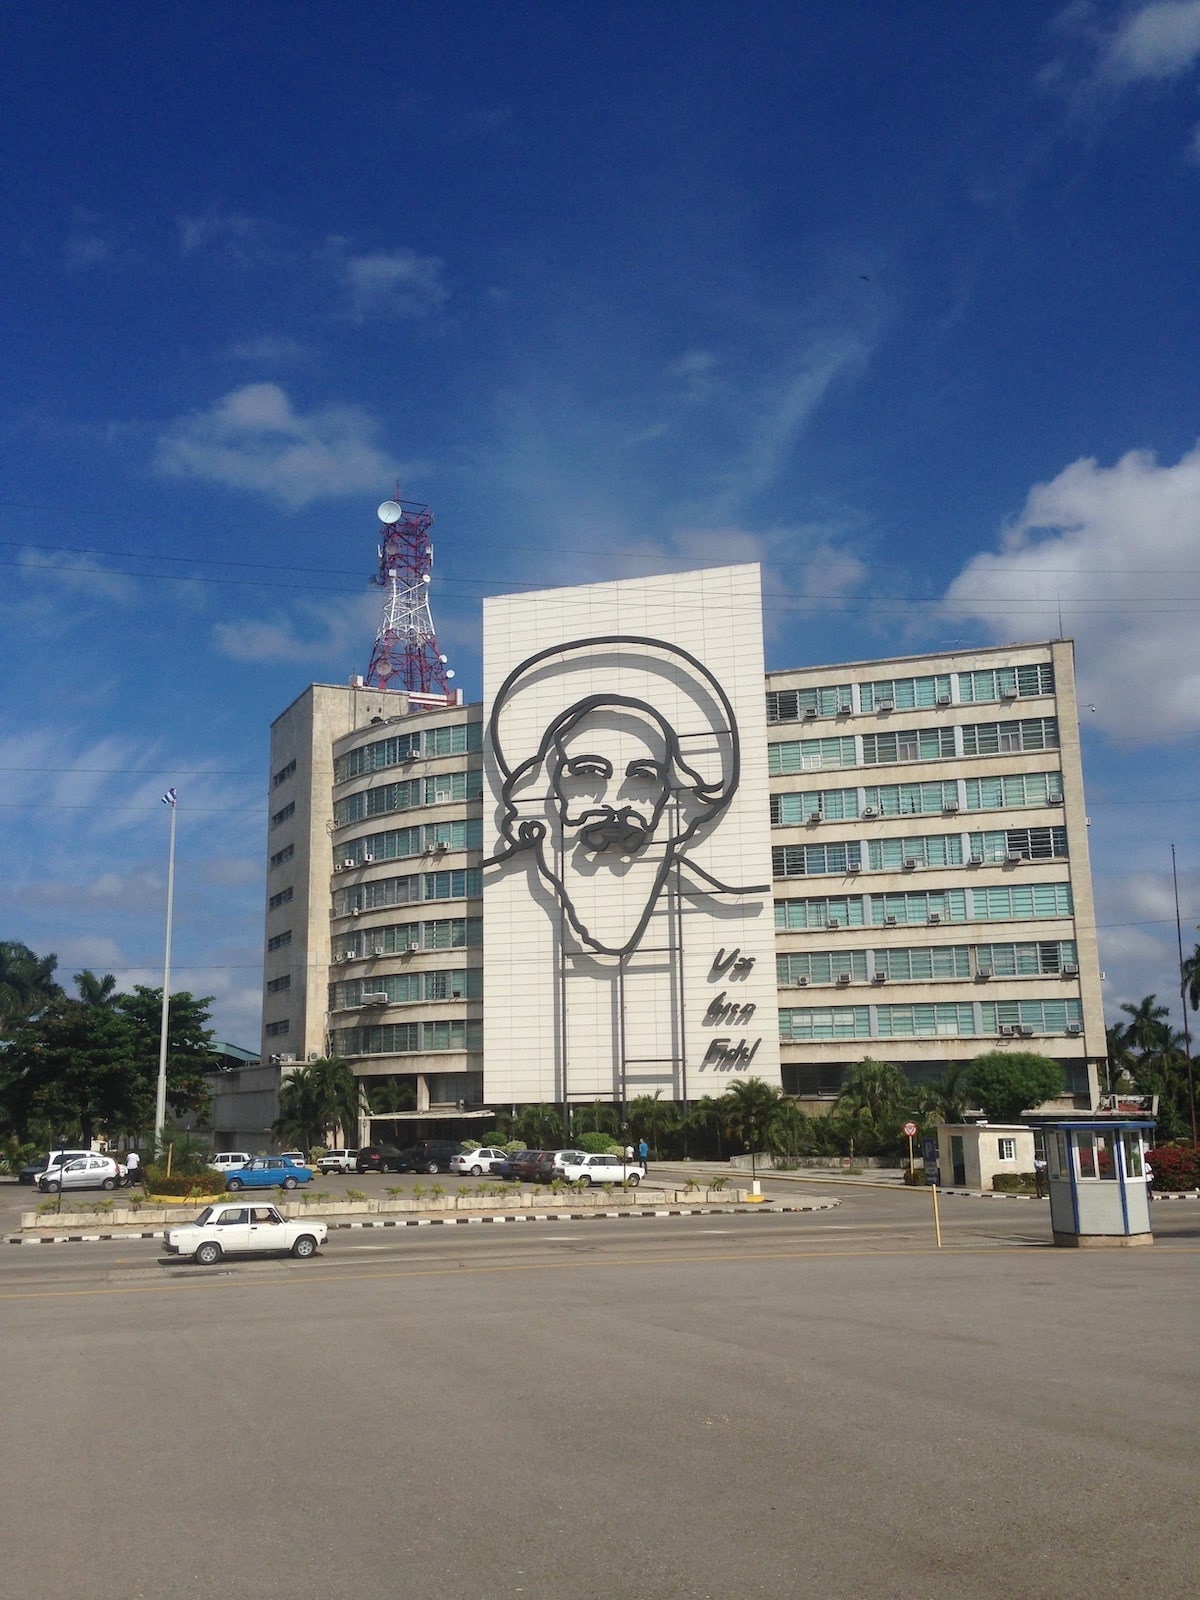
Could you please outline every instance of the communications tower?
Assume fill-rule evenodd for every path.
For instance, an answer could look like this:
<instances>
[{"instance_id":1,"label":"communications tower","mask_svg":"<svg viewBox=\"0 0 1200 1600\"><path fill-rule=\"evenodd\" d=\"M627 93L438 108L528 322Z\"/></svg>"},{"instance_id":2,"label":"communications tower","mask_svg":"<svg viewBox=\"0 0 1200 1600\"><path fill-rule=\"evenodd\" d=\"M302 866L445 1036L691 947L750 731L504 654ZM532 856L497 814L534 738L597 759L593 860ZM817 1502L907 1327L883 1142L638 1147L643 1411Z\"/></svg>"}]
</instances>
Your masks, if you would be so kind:
<instances>
[{"instance_id":1,"label":"communications tower","mask_svg":"<svg viewBox=\"0 0 1200 1600\"><path fill-rule=\"evenodd\" d=\"M438 645L429 604L433 547L429 535L433 520L429 507L396 499L383 501L377 513L381 527L378 576L371 579L383 589L382 615L366 677L367 685L407 693L414 709L457 704L462 695L449 684L455 675Z\"/></svg>"}]
</instances>

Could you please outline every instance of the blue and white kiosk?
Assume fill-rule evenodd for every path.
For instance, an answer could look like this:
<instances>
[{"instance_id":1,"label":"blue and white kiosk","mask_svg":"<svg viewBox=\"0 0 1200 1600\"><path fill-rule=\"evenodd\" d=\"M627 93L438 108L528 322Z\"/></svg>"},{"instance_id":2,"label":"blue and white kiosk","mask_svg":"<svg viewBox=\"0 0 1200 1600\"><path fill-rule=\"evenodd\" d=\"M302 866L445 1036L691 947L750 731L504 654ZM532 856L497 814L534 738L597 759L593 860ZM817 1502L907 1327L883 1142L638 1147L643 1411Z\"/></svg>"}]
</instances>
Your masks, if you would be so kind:
<instances>
[{"instance_id":1,"label":"blue and white kiosk","mask_svg":"<svg viewBox=\"0 0 1200 1600\"><path fill-rule=\"evenodd\" d=\"M1039 1122L1044 1135L1054 1245L1070 1247L1128 1246L1153 1243L1150 1215L1149 1172L1146 1161L1147 1144L1154 1120L1100 1116Z\"/></svg>"}]
</instances>

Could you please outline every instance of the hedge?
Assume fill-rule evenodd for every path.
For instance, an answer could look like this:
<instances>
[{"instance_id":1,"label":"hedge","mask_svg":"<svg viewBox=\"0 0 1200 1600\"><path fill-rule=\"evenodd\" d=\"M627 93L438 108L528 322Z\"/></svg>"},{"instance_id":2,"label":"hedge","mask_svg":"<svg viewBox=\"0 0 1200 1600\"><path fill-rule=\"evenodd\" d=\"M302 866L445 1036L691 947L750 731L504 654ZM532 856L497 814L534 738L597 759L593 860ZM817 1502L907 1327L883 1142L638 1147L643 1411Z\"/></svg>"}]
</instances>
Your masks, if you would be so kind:
<instances>
[{"instance_id":1,"label":"hedge","mask_svg":"<svg viewBox=\"0 0 1200 1600\"><path fill-rule=\"evenodd\" d=\"M1200 1188L1200 1146L1181 1143L1159 1145L1148 1151L1146 1159L1151 1171L1153 1190L1164 1192L1179 1192Z\"/></svg>"},{"instance_id":2,"label":"hedge","mask_svg":"<svg viewBox=\"0 0 1200 1600\"><path fill-rule=\"evenodd\" d=\"M155 1165L150 1165L145 1169L149 1193L180 1197L218 1195L225 1193L226 1174L222 1172L206 1172L195 1175L172 1175L168 1177L163 1169Z\"/></svg>"}]
</instances>

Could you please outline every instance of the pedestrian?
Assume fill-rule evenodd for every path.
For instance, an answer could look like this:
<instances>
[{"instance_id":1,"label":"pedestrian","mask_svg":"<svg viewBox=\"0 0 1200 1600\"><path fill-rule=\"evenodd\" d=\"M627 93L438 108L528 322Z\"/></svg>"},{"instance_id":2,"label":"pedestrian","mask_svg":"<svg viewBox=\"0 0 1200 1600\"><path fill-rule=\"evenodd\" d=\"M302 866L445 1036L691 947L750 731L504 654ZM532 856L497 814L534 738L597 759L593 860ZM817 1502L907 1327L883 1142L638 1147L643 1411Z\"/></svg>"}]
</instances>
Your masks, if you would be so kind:
<instances>
[{"instance_id":1,"label":"pedestrian","mask_svg":"<svg viewBox=\"0 0 1200 1600\"><path fill-rule=\"evenodd\" d=\"M1046 1191L1046 1179L1047 1163L1044 1157L1036 1156L1034 1162L1036 1196L1044 1199Z\"/></svg>"},{"instance_id":2,"label":"pedestrian","mask_svg":"<svg viewBox=\"0 0 1200 1600\"><path fill-rule=\"evenodd\" d=\"M141 1166L139 1153L134 1150L127 1153L126 1161L126 1180L127 1186L132 1188L135 1184L139 1184L146 1190L145 1173Z\"/></svg>"},{"instance_id":3,"label":"pedestrian","mask_svg":"<svg viewBox=\"0 0 1200 1600\"><path fill-rule=\"evenodd\" d=\"M634 1146L626 1144L624 1152L624 1160L627 1165L632 1163L634 1159Z\"/></svg>"},{"instance_id":4,"label":"pedestrian","mask_svg":"<svg viewBox=\"0 0 1200 1600\"><path fill-rule=\"evenodd\" d=\"M644 1168L648 1166L649 1145L643 1136L638 1143L638 1157L641 1164Z\"/></svg>"}]
</instances>

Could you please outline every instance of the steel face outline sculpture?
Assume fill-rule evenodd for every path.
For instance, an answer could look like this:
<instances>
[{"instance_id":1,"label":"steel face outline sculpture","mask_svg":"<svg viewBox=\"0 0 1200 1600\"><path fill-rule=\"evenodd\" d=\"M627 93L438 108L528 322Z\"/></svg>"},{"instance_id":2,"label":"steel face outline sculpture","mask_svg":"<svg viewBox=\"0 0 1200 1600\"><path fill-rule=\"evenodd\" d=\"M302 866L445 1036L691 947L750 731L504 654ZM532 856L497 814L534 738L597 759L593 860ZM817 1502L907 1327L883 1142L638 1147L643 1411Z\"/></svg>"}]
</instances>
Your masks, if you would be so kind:
<instances>
[{"instance_id":1,"label":"steel face outline sculpture","mask_svg":"<svg viewBox=\"0 0 1200 1600\"><path fill-rule=\"evenodd\" d=\"M570 641L538 651L511 670L497 692L489 717L488 738L501 778L500 845L484 866L504 866L524 858L551 888L584 950L621 959L637 948L673 869L686 870L704 892L731 895L764 894L770 886L734 887L721 882L685 855L688 846L717 823L729 806L740 782L740 742L735 714L726 691L697 657L676 645L649 636L613 634ZM534 751L520 760L511 755L506 720L521 694L605 665L619 668L618 686L582 695L548 715ZM655 679L687 708L693 725L681 731L652 700ZM646 679L646 694L624 693L624 683L639 675ZM590 891L591 909L580 902Z\"/></svg>"}]
</instances>

